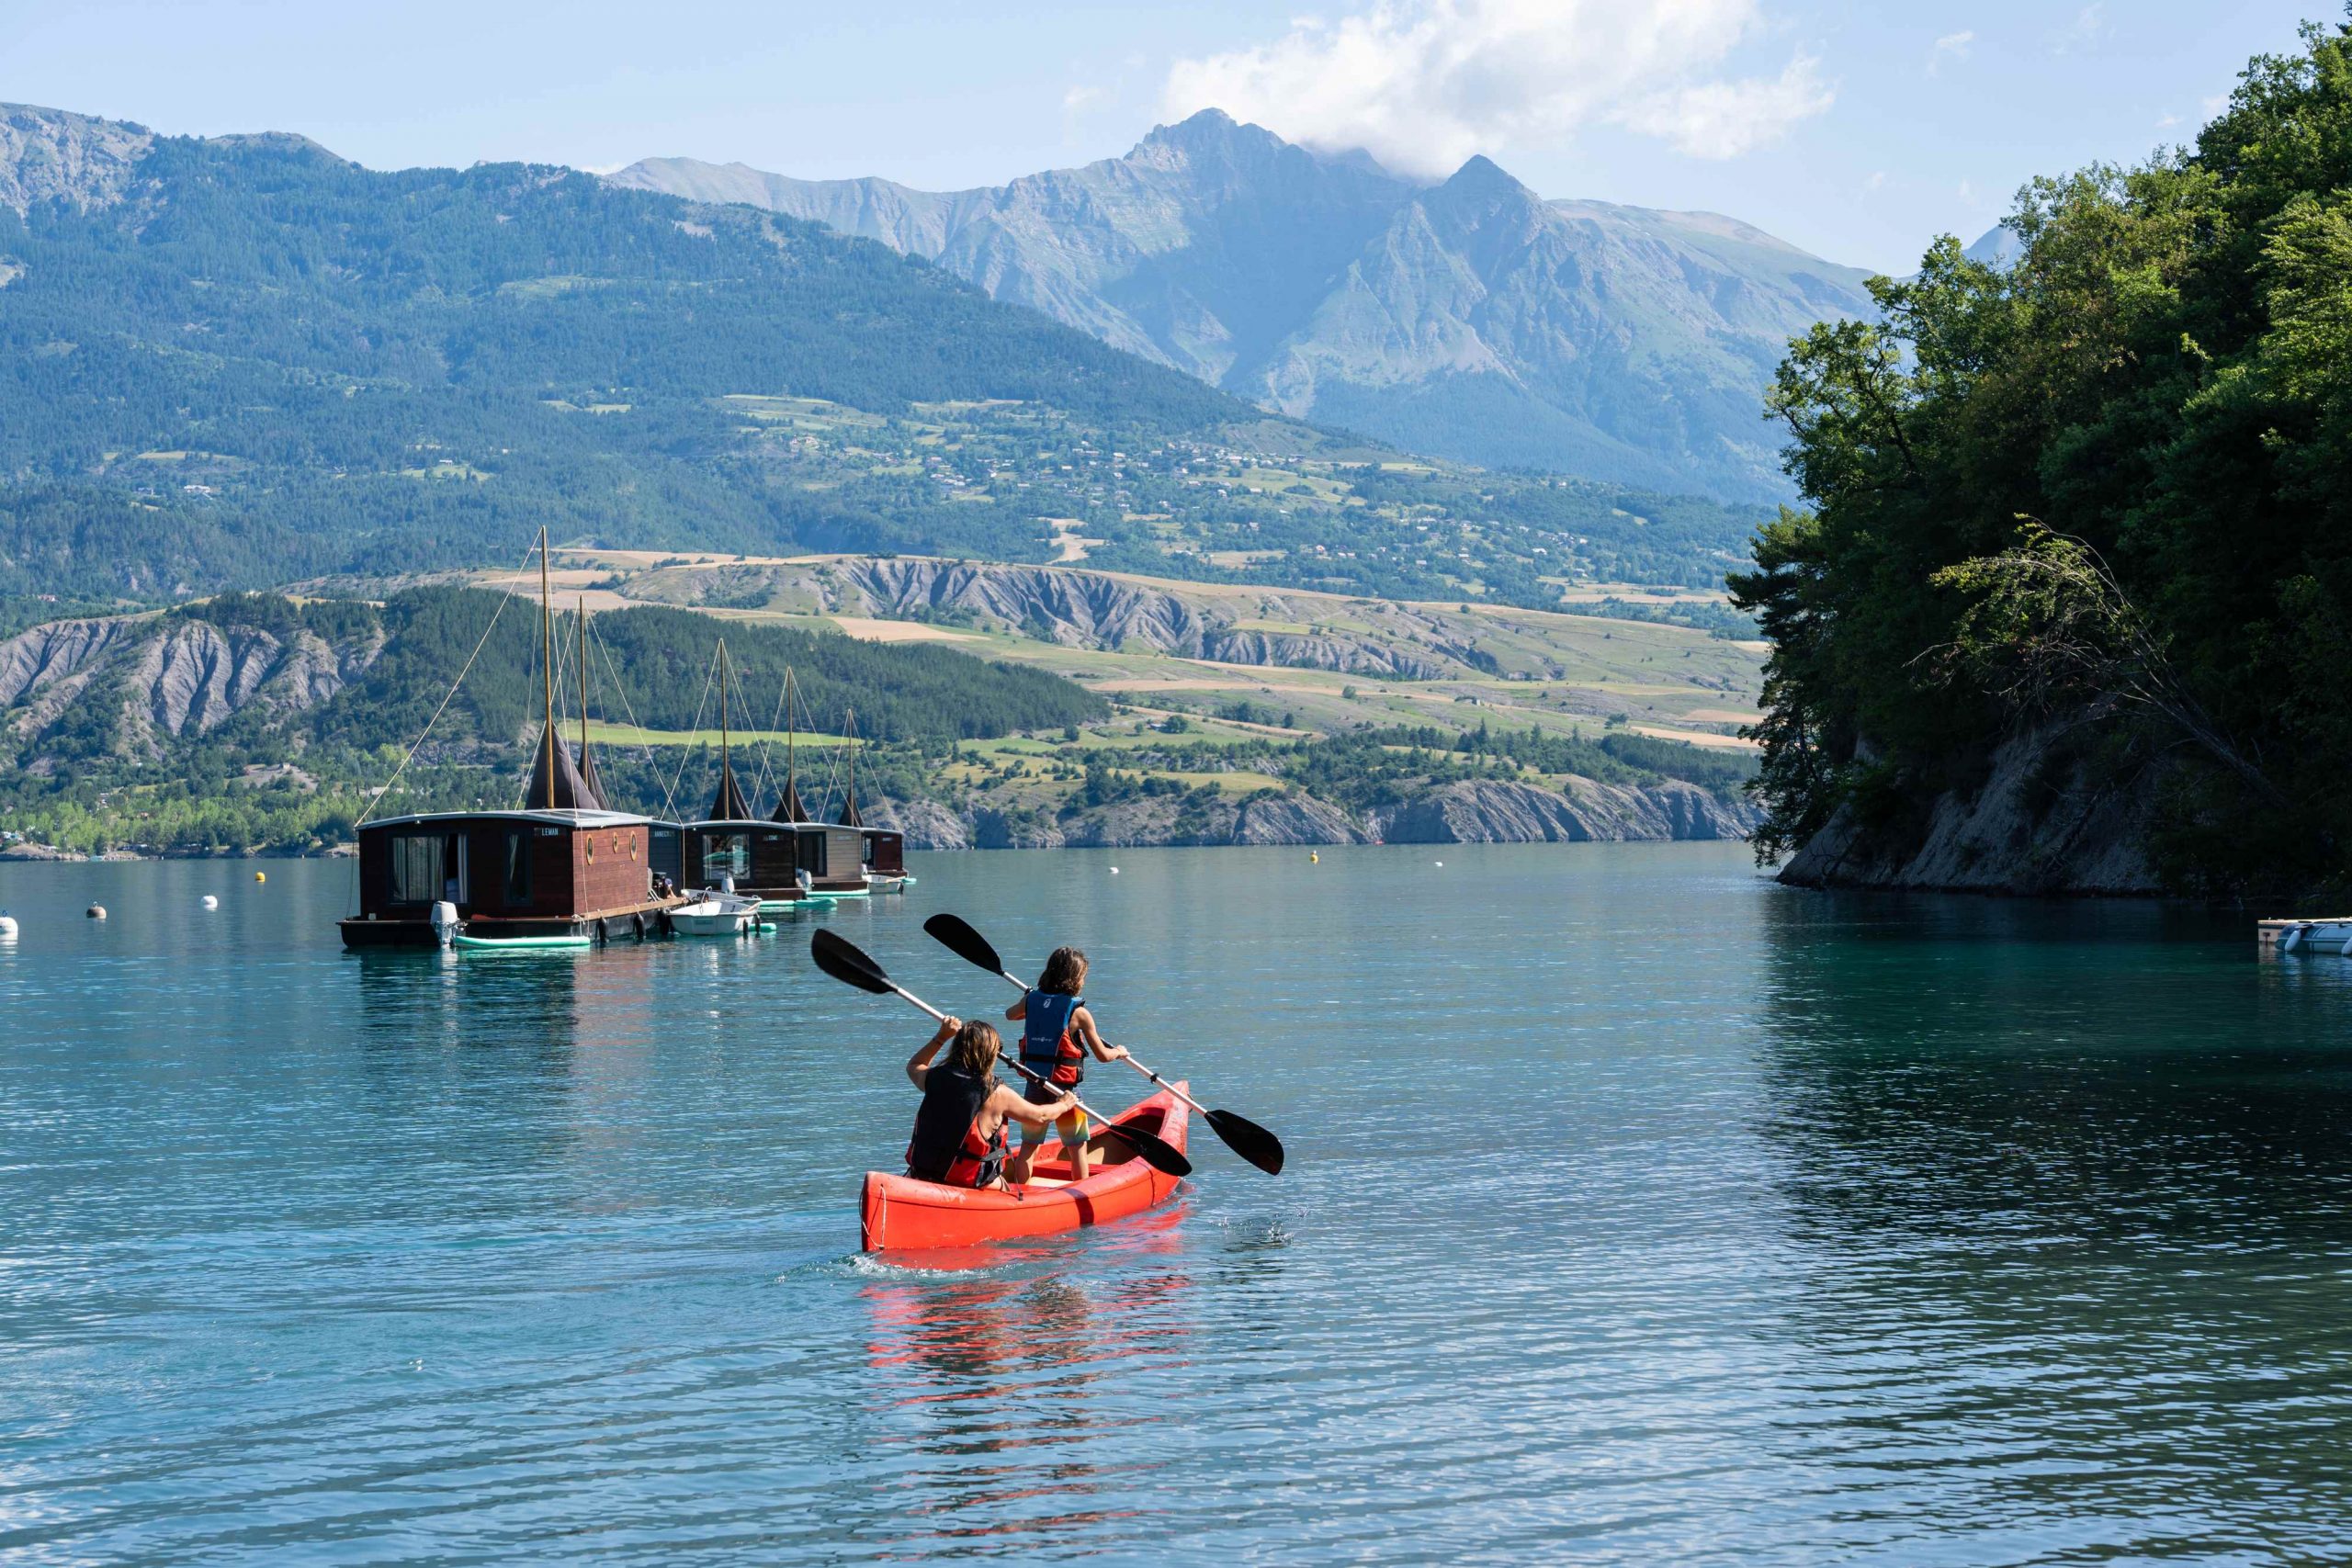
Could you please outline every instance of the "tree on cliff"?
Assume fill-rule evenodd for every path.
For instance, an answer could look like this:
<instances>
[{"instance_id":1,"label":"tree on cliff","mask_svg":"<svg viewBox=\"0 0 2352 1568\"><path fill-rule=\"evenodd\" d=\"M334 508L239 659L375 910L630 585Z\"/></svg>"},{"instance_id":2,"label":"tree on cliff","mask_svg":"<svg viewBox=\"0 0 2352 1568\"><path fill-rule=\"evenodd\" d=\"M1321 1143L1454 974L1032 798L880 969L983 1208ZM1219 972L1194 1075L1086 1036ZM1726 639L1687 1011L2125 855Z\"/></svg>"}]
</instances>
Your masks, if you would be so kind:
<instances>
[{"instance_id":1,"label":"tree on cliff","mask_svg":"<svg viewBox=\"0 0 2352 1568\"><path fill-rule=\"evenodd\" d=\"M1755 570L1732 578L1735 603L1755 614L1776 647L1767 675L1760 853L1795 849L1843 809L1896 830L1941 793L1972 789L2001 739L2056 718L2070 756L2123 789L2161 789L2150 853L2174 886L2212 891L2352 880L2352 684L2341 677L2352 637L2352 27L2312 27L2299 55L2256 58L2193 149L2164 152L2134 170L2097 167L2028 186L2009 220L2021 250L2007 270L1968 259L1950 236L1931 246L1916 278L1874 282L1881 321L1824 324L1793 344L1769 400L1793 437L1786 460L1807 502L1758 532Z\"/></svg>"}]
</instances>

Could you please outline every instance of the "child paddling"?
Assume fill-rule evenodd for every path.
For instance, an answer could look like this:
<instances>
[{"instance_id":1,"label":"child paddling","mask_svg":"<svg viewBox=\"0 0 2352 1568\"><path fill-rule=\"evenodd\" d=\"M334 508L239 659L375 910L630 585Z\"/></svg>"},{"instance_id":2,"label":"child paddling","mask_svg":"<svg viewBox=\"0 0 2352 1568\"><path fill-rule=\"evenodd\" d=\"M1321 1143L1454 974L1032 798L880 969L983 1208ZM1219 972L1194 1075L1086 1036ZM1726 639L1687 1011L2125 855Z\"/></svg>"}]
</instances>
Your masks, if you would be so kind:
<instances>
[{"instance_id":1,"label":"child paddling","mask_svg":"<svg viewBox=\"0 0 2352 1568\"><path fill-rule=\"evenodd\" d=\"M1036 1077L1028 1083L1024 1097L1035 1106L1068 1099L1071 1108L1057 1113L1060 1141L1071 1166L1071 1180L1083 1181L1091 1170L1090 1128L1084 1113L1075 1109L1075 1091L1082 1080L1085 1056L1107 1063L1127 1057L1127 1050L1104 1042L1080 996L1089 968L1084 953L1066 945L1052 952L1036 985L1005 1014L1008 1020L1025 1025L1019 1060ZM1025 1121L1022 1153L1012 1162L1011 1178L1016 1184L1023 1182L1045 1139L1043 1126Z\"/></svg>"}]
</instances>

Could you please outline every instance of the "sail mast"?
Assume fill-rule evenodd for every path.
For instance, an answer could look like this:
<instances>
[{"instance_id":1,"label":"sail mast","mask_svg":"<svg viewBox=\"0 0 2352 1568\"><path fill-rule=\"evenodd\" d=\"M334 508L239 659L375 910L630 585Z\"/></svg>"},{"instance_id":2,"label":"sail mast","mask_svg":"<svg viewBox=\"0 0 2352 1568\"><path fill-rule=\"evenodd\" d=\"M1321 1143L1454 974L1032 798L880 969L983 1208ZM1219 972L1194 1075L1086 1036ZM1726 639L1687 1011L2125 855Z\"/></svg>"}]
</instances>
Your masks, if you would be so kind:
<instances>
[{"instance_id":1,"label":"sail mast","mask_svg":"<svg viewBox=\"0 0 2352 1568\"><path fill-rule=\"evenodd\" d=\"M580 756L584 776L589 751L589 731L587 707L588 674L585 637L587 616L582 594L577 602L579 691L581 703L580 724Z\"/></svg>"},{"instance_id":2,"label":"sail mast","mask_svg":"<svg viewBox=\"0 0 2352 1568\"><path fill-rule=\"evenodd\" d=\"M731 776L729 752L728 692L729 671L723 637L718 641L719 682L721 692L722 768L722 793L726 790Z\"/></svg>"},{"instance_id":3,"label":"sail mast","mask_svg":"<svg viewBox=\"0 0 2352 1568\"><path fill-rule=\"evenodd\" d=\"M788 665L785 681L785 704L787 730L787 776L785 796L786 810L795 821L799 816L796 777L796 735L792 697L795 679L792 667Z\"/></svg>"},{"instance_id":4,"label":"sail mast","mask_svg":"<svg viewBox=\"0 0 2352 1568\"><path fill-rule=\"evenodd\" d=\"M854 765L857 750L857 737L854 706L845 710L846 722L847 764L845 796L846 807L843 814L844 822L854 824L859 822L854 794Z\"/></svg>"},{"instance_id":5,"label":"sail mast","mask_svg":"<svg viewBox=\"0 0 2352 1568\"><path fill-rule=\"evenodd\" d=\"M543 743L546 753L547 800L550 810L557 805L554 750L558 742L553 726L552 637L549 595L547 531L544 525L540 530L539 546L542 589L543 672Z\"/></svg>"}]
</instances>

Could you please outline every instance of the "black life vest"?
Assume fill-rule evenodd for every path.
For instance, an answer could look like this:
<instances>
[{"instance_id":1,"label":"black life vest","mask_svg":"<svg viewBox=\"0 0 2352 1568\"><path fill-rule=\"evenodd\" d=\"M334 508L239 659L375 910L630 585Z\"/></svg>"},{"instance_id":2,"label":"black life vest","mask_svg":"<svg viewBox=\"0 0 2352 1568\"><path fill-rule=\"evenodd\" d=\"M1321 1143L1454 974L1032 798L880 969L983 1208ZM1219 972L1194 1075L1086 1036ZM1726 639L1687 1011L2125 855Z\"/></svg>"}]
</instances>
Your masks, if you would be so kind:
<instances>
[{"instance_id":1,"label":"black life vest","mask_svg":"<svg viewBox=\"0 0 2352 1568\"><path fill-rule=\"evenodd\" d=\"M1083 1001L1080 996L1033 989L1026 993L1023 1014L1024 1031L1020 1054L1021 1064L1059 1088L1073 1088L1082 1082L1085 1054L1071 1032L1071 1019Z\"/></svg>"},{"instance_id":2,"label":"black life vest","mask_svg":"<svg viewBox=\"0 0 2352 1568\"><path fill-rule=\"evenodd\" d=\"M910 1176L956 1187L978 1188L991 1185L1001 1174L1008 1151L1007 1131L1001 1121L991 1138L982 1139L977 1128L993 1085L989 1080L943 1064L932 1066L926 1074L923 1097L905 1158Z\"/></svg>"}]
</instances>

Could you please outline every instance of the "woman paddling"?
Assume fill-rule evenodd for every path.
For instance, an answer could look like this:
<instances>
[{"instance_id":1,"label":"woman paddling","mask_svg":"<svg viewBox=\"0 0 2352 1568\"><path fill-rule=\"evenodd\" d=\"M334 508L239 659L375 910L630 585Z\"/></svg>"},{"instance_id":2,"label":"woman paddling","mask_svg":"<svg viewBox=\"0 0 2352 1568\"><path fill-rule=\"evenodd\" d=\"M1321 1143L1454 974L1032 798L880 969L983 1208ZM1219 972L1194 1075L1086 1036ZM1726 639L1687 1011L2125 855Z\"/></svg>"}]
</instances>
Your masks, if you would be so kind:
<instances>
[{"instance_id":1,"label":"woman paddling","mask_svg":"<svg viewBox=\"0 0 2352 1568\"><path fill-rule=\"evenodd\" d=\"M1077 1107L1075 1094L1064 1093L1035 1105L996 1079L993 1069L1001 1049L1001 1038L992 1025L949 1017L906 1064L907 1076L924 1095L906 1155L909 1175L944 1185L978 1189L1004 1189L1009 1121L1038 1133ZM933 1065L943 1046L950 1046L946 1061Z\"/></svg>"},{"instance_id":2,"label":"woman paddling","mask_svg":"<svg viewBox=\"0 0 2352 1568\"><path fill-rule=\"evenodd\" d=\"M1007 1020L1024 1023L1020 1064L1037 1077L1027 1083L1026 1099L1033 1105L1067 1098L1071 1108L1058 1114L1060 1141L1071 1166L1073 1182L1086 1179L1090 1171L1089 1125L1083 1112L1075 1109L1075 1092L1082 1078L1086 1055L1106 1063L1127 1057L1127 1049L1105 1043L1080 998L1089 965L1082 951L1066 945L1052 952L1035 987L1006 1012ZM1023 1145L1012 1167L1012 1180L1023 1182L1044 1140L1044 1126L1023 1120Z\"/></svg>"}]
</instances>

